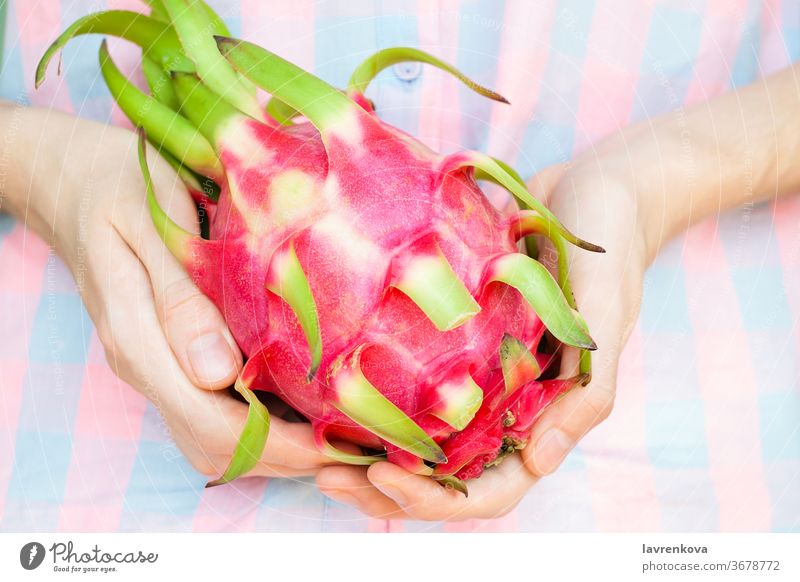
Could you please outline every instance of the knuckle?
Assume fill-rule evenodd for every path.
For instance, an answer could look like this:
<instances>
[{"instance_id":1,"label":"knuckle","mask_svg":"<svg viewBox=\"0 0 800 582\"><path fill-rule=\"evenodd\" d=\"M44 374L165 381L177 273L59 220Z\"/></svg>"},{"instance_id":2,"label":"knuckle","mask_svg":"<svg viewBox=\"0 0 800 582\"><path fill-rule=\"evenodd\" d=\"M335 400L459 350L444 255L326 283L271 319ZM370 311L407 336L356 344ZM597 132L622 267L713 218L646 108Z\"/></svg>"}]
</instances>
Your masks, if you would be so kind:
<instances>
[{"instance_id":1,"label":"knuckle","mask_svg":"<svg viewBox=\"0 0 800 582\"><path fill-rule=\"evenodd\" d=\"M163 291L162 297L159 298L163 309L167 315L189 309L196 309L199 302L204 302L205 297L192 281L187 277L181 277L168 285Z\"/></svg>"},{"instance_id":2,"label":"knuckle","mask_svg":"<svg viewBox=\"0 0 800 582\"><path fill-rule=\"evenodd\" d=\"M595 416L596 422L601 422L607 419L611 414L613 410L615 401L615 395L612 389L602 389L600 390L592 390L587 394L586 405L594 412Z\"/></svg>"},{"instance_id":3,"label":"knuckle","mask_svg":"<svg viewBox=\"0 0 800 582\"><path fill-rule=\"evenodd\" d=\"M194 284L190 279L186 278L171 283L163 292L163 296L157 299L160 305L159 314L168 332L172 328L180 329L187 326L207 326L218 318L218 312L210 301Z\"/></svg>"}]
</instances>

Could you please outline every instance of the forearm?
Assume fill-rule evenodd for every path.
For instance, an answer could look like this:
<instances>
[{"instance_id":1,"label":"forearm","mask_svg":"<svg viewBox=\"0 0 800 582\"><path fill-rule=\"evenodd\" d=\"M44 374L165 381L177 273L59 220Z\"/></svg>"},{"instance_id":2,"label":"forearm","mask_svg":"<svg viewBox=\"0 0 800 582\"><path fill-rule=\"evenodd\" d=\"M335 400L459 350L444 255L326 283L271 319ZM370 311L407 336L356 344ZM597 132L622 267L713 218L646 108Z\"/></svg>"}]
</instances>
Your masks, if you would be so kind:
<instances>
[{"instance_id":1,"label":"forearm","mask_svg":"<svg viewBox=\"0 0 800 582\"><path fill-rule=\"evenodd\" d=\"M26 178L30 173L25 163L30 157L20 150L20 134L24 134L23 117L24 107L14 103L0 100L0 135L2 139L0 143L0 211L10 213L18 217L22 214L21 207L23 184L27 182Z\"/></svg>"},{"instance_id":2,"label":"forearm","mask_svg":"<svg viewBox=\"0 0 800 582\"><path fill-rule=\"evenodd\" d=\"M54 148L51 144L58 139L64 139L54 135L46 136L44 130L44 112L14 103L0 101L0 133L3 137L0 143L0 211L9 213L24 221L41 235L45 236L45 223L36 204L30 204L40 198L40 193L49 181L52 188L58 188L61 161L53 153Z\"/></svg>"},{"instance_id":3,"label":"forearm","mask_svg":"<svg viewBox=\"0 0 800 582\"><path fill-rule=\"evenodd\" d=\"M55 245L59 252L65 251L63 243L74 240L78 226L76 205L87 204L95 189L92 184L110 172L108 161L100 157L109 151L118 152L119 157L112 169L123 163L135 141L129 132L53 110L24 107L14 103L0 102L0 162L0 211L11 213L48 242Z\"/></svg>"},{"instance_id":4,"label":"forearm","mask_svg":"<svg viewBox=\"0 0 800 582\"><path fill-rule=\"evenodd\" d=\"M645 234L648 261L652 259L665 241L710 214L748 203L757 203L800 190L800 65L787 70L702 104L640 123L600 143L597 148L584 157L587 166L613 181L621 180L631 185L636 193L637 217Z\"/></svg>"}]
</instances>

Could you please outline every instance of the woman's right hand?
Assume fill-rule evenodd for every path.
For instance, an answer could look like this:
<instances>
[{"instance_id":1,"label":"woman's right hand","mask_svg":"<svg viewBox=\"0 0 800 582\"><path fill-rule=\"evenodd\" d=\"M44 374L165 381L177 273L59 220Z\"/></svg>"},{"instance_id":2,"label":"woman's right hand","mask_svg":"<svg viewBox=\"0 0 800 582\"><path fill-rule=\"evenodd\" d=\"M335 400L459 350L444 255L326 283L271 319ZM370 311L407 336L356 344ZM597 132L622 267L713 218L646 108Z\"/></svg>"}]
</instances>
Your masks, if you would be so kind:
<instances>
[{"instance_id":1,"label":"woman's right hand","mask_svg":"<svg viewBox=\"0 0 800 582\"><path fill-rule=\"evenodd\" d=\"M228 465L247 416L248 407L222 390L233 384L242 365L242 356L218 309L197 287L162 243L149 216L137 155L137 137L133 132L76 118L62 113L0 104L0 132L7 136L3 154L13 161L0 202L53 246L71 270L114 372L157 406L179 448L198 471L213 478L219 476ZM273 413L267 446L258 465L248 474L266 476L299 476L315 474L320 467L333 463L317 451L310 424L286 422ZM149 157L154 186L164 208L184 229L198 231L196 211L188 193L169 165L153 151Z\"/></svg>"}]
</instances>

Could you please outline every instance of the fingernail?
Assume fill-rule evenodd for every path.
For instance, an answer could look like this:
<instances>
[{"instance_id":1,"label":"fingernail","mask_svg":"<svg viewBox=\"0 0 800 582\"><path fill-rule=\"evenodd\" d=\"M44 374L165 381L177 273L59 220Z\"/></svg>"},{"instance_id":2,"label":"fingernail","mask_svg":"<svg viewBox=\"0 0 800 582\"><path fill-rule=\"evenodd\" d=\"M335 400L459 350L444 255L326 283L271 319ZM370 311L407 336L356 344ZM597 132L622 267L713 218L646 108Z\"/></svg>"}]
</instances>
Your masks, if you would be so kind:
<instances>
[{"instance_id":1,"label":"fingernail","mask_svg":"<svg viewBox=\"0 0 800 582\"><path fill-rule=\"evenodd\" d=\"M187 350L190 364L199 381L206 383L214 384L228 378L237 365L230 346L223 336L216 331L196 338L189 346Z\"/></svg>"},{"instance_id":2,"label":"fingernail","mask_svg":"<svg viewBox=\"0 0 800 582\"><path fill-rule=\"evenodd\" d=\"M563 461L567 455L575 447L575 442L562 431L557 428L551 428L544 433L537 442L534 452L534 464L539 473L543 475L549 474L555 471Z\"/></svg>"},{"instance_id":3,"label":"fingernail","mask_svg":"<svg viewBox=\"0 0 800 582\"><path fill-rule=\"evenodd\" d=\"M406 495L398 488L392 485L384 484L379 484L375 483L375 486L385 495L395 501L398 505L402 507L407 506L408 502Z\"/></svg>"}]
</instances>

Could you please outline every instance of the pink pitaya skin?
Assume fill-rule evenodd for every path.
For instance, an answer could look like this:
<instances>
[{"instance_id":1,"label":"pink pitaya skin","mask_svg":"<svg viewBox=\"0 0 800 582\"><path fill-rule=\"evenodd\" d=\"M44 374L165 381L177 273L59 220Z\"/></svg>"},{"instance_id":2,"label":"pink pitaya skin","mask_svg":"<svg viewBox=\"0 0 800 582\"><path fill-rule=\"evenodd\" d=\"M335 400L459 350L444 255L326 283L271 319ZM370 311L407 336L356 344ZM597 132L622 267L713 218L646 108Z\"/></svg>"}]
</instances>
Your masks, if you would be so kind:
<instances>
[{"instance_id":1,"label":"pink pitaya skin","mask_svg":"<svg viewBox=\"0 0 800 582\"><path fill-rule=\"evenodd\" d=\"M318 448L333 461L363 466L385 459L418 474L429 475L466 494L463 479L474 478L526 443L535 419L564 392L591 379L590 351L597 347L577 309L568 276L567 243L598 253L604 250L570 233L506 163L476 151L441 156L407 133L380 121L364 91L379 72L399 62L422 62L449 73L481 96L509 105L504 96L478 84L447 63L414 47L390 47L377 52L355 68L345 90L341 91L264 48L231 36L221 18L203 1L161 0L149 3L149 16L119 9L90 14L74 22L47 48L36 71L36 87L43 83L49 63L71 38L86 34L118 35L140 46L149 93L142 92L115 65L105 42L99 48L99 65L107 86L124 113L140 128L139 161L146 188L147 205L158 235L200 288L218 306L247 360L233 388L248 402L248 418L226 471L207 486L221 485L252 471L265 447L269 432L269 412L253 390L275 394L312 422ZM158 203L147 160L147 140L156 145L190 190L205 227L201 236L179 227ZM534 258L521 251L520 238L547 237L559 256L557 278ZM521 210L506 216L493 207L476 183L476 177L496 183L513 194ZM580 349L579 376L558 380L562 345ZM342 440L363 446L359 456L335 445ZM266 107L259 101L258 88L271 94ZM527 238L525 247L534 251L533 239Z\"/></svg>"},{"instance_id":2,"label":"pink pitaya skin","mask_svg":"<svg viewBox=\"0 0 800 582\"><path fill-rule=\"evenodd\" d=\"M462 478L476 478L498 456L505 436L523 445L535 417L573 383L549 380L531 382L506 399L497 349L505 333L515 336L534 353L546 327L517 291L505 285L483 282L488 263L495 257L518 251L508 219L490 204L472 177L471 169L450 170L460 155L443 158L409 136L378 122L361 125L355 146L339 139L325 147L317 130L307 122L288 127L242 119L227 139L247 143L252 149L220 147L220 156L237 199L227 185L223 188L210 227L210 241L195 245L186 267L196 283L220 309L253 370L252 388L274 393L310 420L318 434L350 441L372 449L387 449L389 460L413 469L416 457L382 441L329 404L336 398L330 391L328 372L337 358L365 344L360 367L368 380L440 443L449 460L436 471ZM408 257L431 251L437 246L481 307L481 312L455 330L440 332L410 298L390 285L396 267ZM323 344L321 368L311 382L306 381L310 358L307 342L294 313L280 297L266 290L272 254L291 239L317 303ZM447 379L454 370L468 370L485 392L483 404L469 427L460 432L428 413L435 384ZM276 182L292 174L313 190L314 203L284 220L271 192ZM558 359L536 354L545 366ZM505 427L510 409L516 422Z\"/></svg>"}]
</instances>

